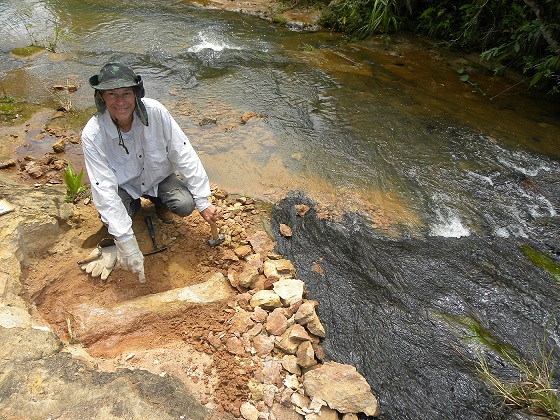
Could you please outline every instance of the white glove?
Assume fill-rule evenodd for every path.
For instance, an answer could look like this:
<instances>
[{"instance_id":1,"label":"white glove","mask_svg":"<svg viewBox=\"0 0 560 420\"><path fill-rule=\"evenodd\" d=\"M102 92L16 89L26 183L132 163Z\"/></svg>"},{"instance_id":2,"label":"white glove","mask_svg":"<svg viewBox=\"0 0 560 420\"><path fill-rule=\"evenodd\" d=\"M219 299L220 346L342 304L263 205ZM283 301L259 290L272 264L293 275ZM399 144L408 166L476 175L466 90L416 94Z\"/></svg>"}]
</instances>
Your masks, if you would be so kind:
<instances>
[{"instance_id":1,"label":"white glove","mask_svg":"<svg viewBox=\"0 0 560 420\"><path fill-rule=\"evenodd\" d=\"M120 267L133 273L137 273L139 281L143 284L145 282L144 267L143 263L144 261L144 256L140 250L135 235L130 238L122 241L115 241L117 249L117 260Z\"/></svg>"},{"instance_id":2,"label":"white glove","mask_svg":"<svg viewBox=\"0 0 560 420\"><path fill-rule=\"evenodd\" d=\"M96 248L90 253L90 256L94 256L98 254L100 248L102 253L99 258L88 263L83 265L80 267L93 277L100 276L101 280L105 281L108 277L112 270L115 265L117 257L117 250L116 246L108 246L110 247Z\"/></svg>"}]
</instances>

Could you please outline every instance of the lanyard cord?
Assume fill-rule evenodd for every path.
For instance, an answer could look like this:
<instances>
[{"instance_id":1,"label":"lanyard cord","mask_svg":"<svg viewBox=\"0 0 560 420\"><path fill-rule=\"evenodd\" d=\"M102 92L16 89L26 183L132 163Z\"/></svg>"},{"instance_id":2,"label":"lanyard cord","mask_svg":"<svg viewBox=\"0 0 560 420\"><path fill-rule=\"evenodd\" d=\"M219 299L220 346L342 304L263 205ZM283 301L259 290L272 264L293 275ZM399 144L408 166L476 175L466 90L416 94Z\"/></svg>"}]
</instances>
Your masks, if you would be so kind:
<instances>
[{"instance_id":1,"label":"lanyard cord","mask_svg":"<svg viewBox=\"0 0 560 420\"><path fill-rule=\"evenodd\" d=\"M124 139L123 139L121 131L117 119L112 120L115 124L117 129L119 140L119 146L122 146L126 152L127 156L129 154L129 150L128 149L124 143Z\"/></svg>"}]
</instances>

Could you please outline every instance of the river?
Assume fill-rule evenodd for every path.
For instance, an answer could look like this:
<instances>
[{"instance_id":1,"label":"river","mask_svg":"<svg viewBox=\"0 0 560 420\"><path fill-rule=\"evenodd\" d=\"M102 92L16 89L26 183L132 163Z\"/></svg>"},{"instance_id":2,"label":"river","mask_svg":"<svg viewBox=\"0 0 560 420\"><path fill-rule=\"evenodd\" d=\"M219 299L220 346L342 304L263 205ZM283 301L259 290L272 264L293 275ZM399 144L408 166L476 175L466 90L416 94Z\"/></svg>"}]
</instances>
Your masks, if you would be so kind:
<instances>
[{"instance_id":1,"label":"river","mask_svg":"<svg viewBox=\"0 0 560 420\"><path fill-rule=\"evenodd\" d=\"M560 360L556 314L560 292L558 287L560 182L560 106L552 98L529 91L516 79L497 76L418 37L382 36L358 43L345 43L341 36L327 32L300 33L251 16L194 7L181 1L31 0L5 0L0 4L1 42L0 83L5 94L38 102L53 101L47 86L70 82L81 86L70 98L73 108L82 109L92 106L92 92L86 80L106 61L119 60L133 66L145 81L147 96L160 100L171 110L199 153L212 181L231 192L274 203L271 220L272 233L284 222L294 229L290 239L277 234L278 250L293 261L312 298L318 300L328 336L324 344L328 358L355 365L367 379L380 402L382 419L467 419L500 418L513 415L501 407L477 374L473 360L482 353L496 372L509 379L517 375L499 350L504 348L529 361L539 356L539 344L545 342L556 366ZM44 53L22 60L9 51L36 41L47 44L57 34L55 53ZM294 205L306 203L313 209L304 218L295 214ZM238 122L245 111L259 114L245 125Z\"/></svg>"}]
</instances>

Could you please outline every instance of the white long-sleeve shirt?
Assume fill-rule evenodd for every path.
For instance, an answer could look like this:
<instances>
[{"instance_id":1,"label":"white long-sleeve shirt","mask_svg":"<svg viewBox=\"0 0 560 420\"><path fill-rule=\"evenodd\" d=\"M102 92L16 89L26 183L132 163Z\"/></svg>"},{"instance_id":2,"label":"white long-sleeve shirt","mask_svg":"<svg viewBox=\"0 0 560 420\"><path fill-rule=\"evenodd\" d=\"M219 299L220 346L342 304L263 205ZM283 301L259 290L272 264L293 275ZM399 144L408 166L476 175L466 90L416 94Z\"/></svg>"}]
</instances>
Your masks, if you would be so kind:
<instances>
[{"instance_id":1,"label":"white long-sleeve shirt","mask_svg":"<svg viewBox=\"0 0 560 420\"><path fill-rule=\"evenodd\" d=\"M148 114L149 126L145 127L134 113L132 129L127 133L121 133L129 155L120 144L117 129L107 110L102 114L94 116L88 121L82 132L81 139L87 173L90 179L93 202L100 215L103 222L107 224L109 233L117 239L132 235L132 222L118 194L118 187L123 188L134 200L144 195L157 196L159 183L174 172L179 173L193 197L198 210L202 211L209 206L210 187L208 177L198 156L194 150L187 137L166 108L155 99L142 98Z\"/></svg>"}]
</instances>

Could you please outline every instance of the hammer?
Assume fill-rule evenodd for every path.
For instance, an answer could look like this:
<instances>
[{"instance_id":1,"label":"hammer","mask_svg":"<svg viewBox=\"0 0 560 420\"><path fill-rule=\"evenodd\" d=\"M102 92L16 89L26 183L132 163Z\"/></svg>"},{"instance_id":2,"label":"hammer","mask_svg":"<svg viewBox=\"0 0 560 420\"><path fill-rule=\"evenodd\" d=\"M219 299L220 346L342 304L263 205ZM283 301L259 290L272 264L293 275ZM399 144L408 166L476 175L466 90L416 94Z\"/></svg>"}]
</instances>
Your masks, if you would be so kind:
<instances>
[{"instance_id":1,"label":"hammer","mask_svg":"<svg viewBox=\"0 0 560 420\"><path fill-rule=\"evenodd\" d=\"M151 216L147 215L149 216L145 216L145 221L149 234L151 238L154 249L153 250L149 252L144 254L145 256L157 253L163 251L167 249L167 245L160 248L158 248L155 237L154 227L153 226Z\"/></svg>"},{"instance_id":2,"label":"hammer","mask_svg":"<svg viewBox=\"0 0 560 420\"><path fill-rule=\"evenodd\" d=\"M224 235L218 233L218 228L216 224L212 222L210 222L212 237L212 238L208 240L208 244L212 247L214 247L218 245L224 241Z\"/></svg>"}]
</instances>

